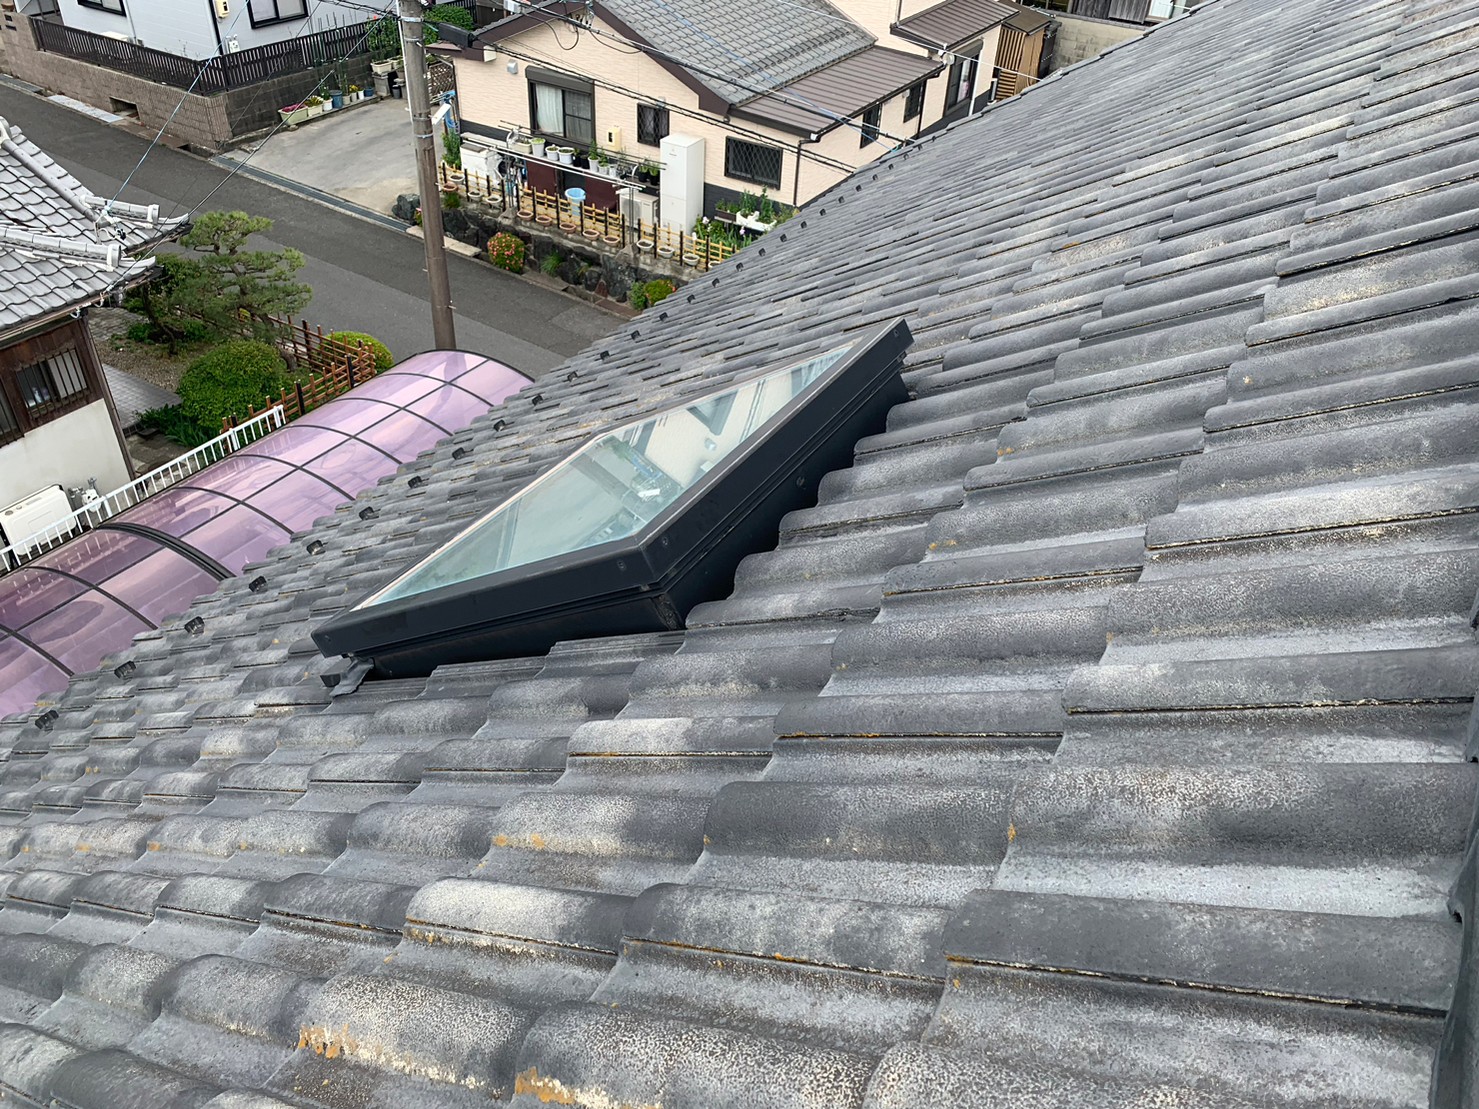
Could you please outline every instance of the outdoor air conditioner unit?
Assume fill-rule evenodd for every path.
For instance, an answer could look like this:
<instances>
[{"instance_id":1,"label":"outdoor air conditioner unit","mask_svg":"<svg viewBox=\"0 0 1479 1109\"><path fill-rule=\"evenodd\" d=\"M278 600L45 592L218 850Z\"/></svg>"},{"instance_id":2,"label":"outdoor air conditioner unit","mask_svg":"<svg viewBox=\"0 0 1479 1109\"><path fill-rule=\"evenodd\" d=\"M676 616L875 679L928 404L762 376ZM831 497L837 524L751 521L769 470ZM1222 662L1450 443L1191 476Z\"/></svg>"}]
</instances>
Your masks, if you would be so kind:
<instances>
[{"instance_id":1,"label":"outdoor air conditioner unit","mask_svg":"<svg viewBox=\"0 0 1479 1109\"><path fill-rule=\"evenodd\" d=\"M218 20L224 20L230 17L230 0L215 0L215 12Z\"/></svg>"},{"instance_id":2,"label":"outdoor air conditioner unit","mask_svg":"<svg viewBox=\"0 0 1479 1109\"><path fill-rule=\"evenodd\" d=\"M657 197L632 187L624 187L620 190L622 218L634 226L638 221L656 225Z\"/></svg>"},{"instance_id":3,"label":"outdoor air conditioner unit","mask_svg":"<svg viewBox=\"0 0 1479 1109\"><path fill-rule=\"evenodd\" d=\"M71 502L60 484L43 488L0 510L0 544L11 546L38 534L70 516L72 512Z\"/></svg>"}]
</instances>

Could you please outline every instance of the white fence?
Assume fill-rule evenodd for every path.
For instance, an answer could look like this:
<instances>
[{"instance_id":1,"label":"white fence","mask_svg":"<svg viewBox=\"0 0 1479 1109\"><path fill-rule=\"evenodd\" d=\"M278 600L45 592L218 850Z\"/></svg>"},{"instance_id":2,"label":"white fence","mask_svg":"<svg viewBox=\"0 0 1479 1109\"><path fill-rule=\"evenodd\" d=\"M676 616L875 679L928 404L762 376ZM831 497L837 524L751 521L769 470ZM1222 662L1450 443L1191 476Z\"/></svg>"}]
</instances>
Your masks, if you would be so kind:
<instances>
[{"instance_id":1,"label":"white fence","mask_svg":"<svg viewBox=\"0 0 1479 1109\"><path fill-rule=\"evenodd\" d=\"M84 531L164 490L285 424L286 418L283 407L279 405L260 414L221 435L141 477L86 504L44 529L0 549L0 573L16 567Z\"/></svg>"}]
</instances>

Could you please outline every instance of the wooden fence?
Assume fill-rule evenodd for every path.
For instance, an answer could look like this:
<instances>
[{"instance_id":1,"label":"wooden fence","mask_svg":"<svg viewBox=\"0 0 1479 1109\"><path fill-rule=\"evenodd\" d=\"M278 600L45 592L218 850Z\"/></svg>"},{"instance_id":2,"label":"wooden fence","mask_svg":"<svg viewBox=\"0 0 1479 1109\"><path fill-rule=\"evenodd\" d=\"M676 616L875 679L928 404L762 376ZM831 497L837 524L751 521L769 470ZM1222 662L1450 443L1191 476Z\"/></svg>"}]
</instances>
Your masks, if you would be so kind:
<instances>
[{"instance_id":1,"label":"wooden fence","mask_svg":"<svg viewBox=\"0 0 1479 1109\"><path fill-rule=\"evenodd\" d=\"M39 18L30 19L36 48L174 87L210 95L257 84L275 77L296 74L369 52L366 40L367 23L341 27L206 59L193 59Z\"/></svg>"},{"instance_id":2,"label":"wooden fence","mask_svg":"<svg viewBox=\"0 0 1479 1109\"><path fill-rule=\"evenodd\" d=\"M290 421L316 408L376 375L378 371L374 351L362 342L351 343L326 335L322 328L289 318L267 317L264 322L274 325L274 344L292 369L302 377L280 397L266 397L261 408L250 408L247 420L280 404L284 408L286 417ZM223 433L237 425L237 421L229 417L223 421Z\"/></svg>"},{"instance_id":3,"label":"wooden fence","mask_svg":"<svg viewBox=\"0 0 1479 1109\"><path fill-rule=\"evenodd\" d=\"M515 180L502 180L472 171L455 170L442 161L439 167L444 194L454 192L475 203L488 205L536 225L558 230L613 251L630 247L637 255L646 254L704 271L734 255L740 248L724 242L706 239L681 230L642 221L628 221L620 212L587 202L577 203L557 193L530 188Z\"/></svg>"}]
</instances>

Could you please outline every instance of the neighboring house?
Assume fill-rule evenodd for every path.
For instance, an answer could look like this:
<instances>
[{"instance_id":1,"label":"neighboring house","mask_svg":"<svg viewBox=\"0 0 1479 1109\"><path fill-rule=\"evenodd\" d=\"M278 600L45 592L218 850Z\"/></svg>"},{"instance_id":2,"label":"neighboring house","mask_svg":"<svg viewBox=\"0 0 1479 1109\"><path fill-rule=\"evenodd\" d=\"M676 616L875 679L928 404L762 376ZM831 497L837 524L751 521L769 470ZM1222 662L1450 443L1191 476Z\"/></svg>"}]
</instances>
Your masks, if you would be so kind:
<instances>
[{"instance_id":1,"label":"neighboring house","mask_svg":"<svg viewBox=\"0 0 1479 1109\"><path fill-rule=\"evenodd\" d=\"M58 0L61 19L69 27L129 40L141 46L196 59L258 47L334 29L361 26L366 22L368 5L341 0Z\"/></svg>"},{"instance_id":2,"label":"neighboring house","mask_svg":"<svg viewBox=\"0 0 1479 1109\"><path fill-rule=\"evenodd\" d=\"M182 221L161 219L157 207L111 204L90 192L15 128L0 119L0 199L8 221L0 227L0 510L46 487L85 488L91 478L106 492L134 476L103 370L87 328L87 308L143 276L154 261L137 254L172 234Z\"/></svg>"},{"instance_id":3,"label":"neighboring house","mask_svg":"<svg viewBox=\"0 0 1479 1109\"><path fill-rule=\"evenodd\" d=\"M660 221L681 228L745 191L767 194L785 204L801 204L887 151L968 107L990 84L1004 23L1024 19L1038 43L1047 18L995 0L950 0L913 16L929 25L918 33L891 3L826 4L823 0L756 0L742 18L706 0L600 0L591 5L553 0L497 22L456 59L459 111L465 131L491 139L501 150L511 133L540 136L583 153L593 146L630 163L649 161L661 165ZM615 189L598 177L556 168L551 158L503 159L538 189L561 191L575 183L614 207ZM961 33L931 38L931 29L946 24Z\"/></svg>"}]
</instances>

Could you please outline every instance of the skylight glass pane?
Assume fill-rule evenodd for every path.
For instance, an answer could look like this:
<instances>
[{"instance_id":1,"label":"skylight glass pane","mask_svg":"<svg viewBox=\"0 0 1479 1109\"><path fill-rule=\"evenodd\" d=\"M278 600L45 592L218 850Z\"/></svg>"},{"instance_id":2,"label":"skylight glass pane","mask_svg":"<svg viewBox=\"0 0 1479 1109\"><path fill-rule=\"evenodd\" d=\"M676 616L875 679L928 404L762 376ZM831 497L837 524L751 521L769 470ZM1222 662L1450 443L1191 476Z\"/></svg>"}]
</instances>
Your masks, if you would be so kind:
<instances>
[{"instance_id":1,"label":"skylight glass pane","mask_svg":"<svg viewBox=\"0 0 1479 1109\"><path fill-rule=\"evenodd\" d=\"M705 474L763 426L851 349L843 346L811 360L716 393L682 409L672 410L599 436L450 542L447 546L368 601L365 605L394 600L632 536L675 502Z\"/></svg>"}]
</instances>

